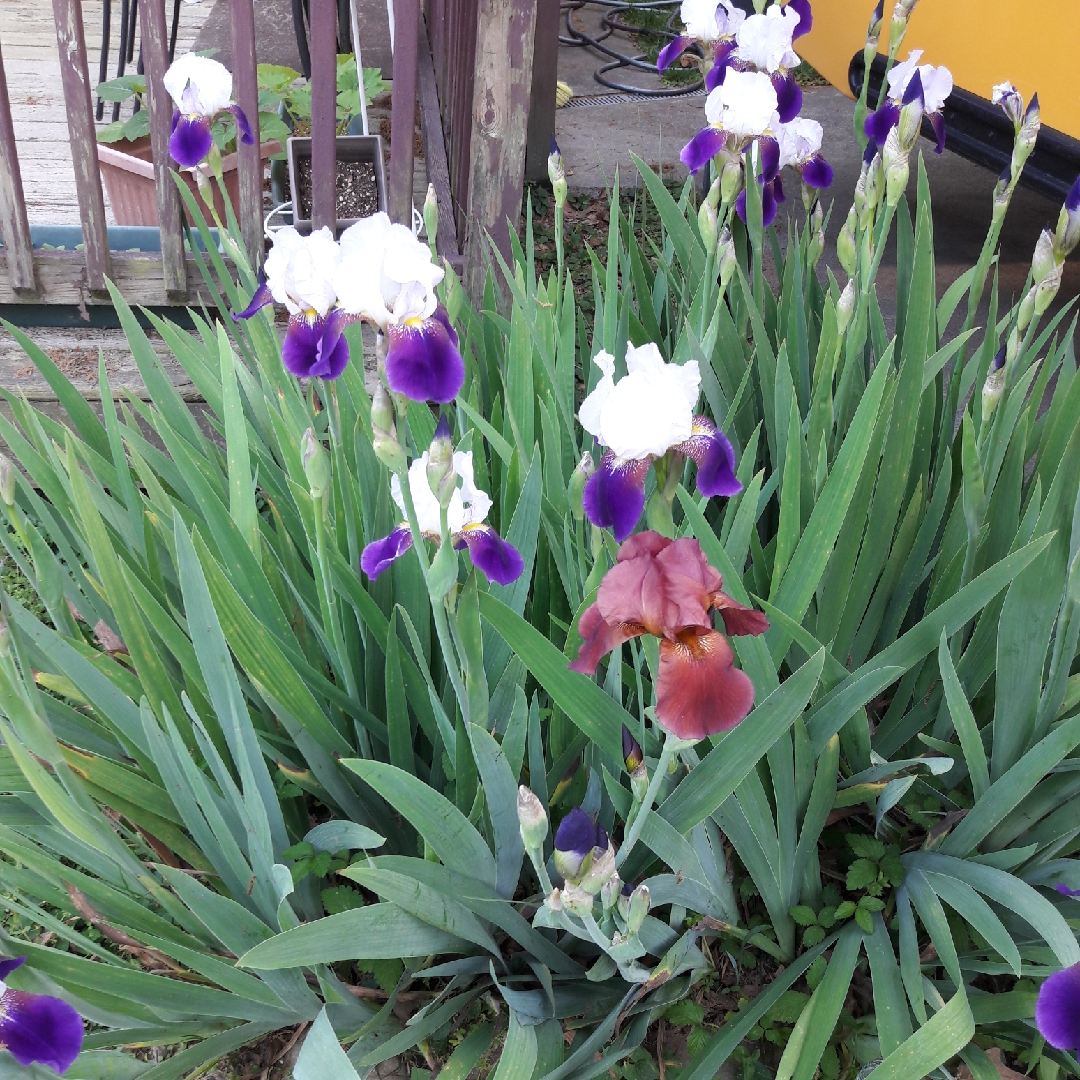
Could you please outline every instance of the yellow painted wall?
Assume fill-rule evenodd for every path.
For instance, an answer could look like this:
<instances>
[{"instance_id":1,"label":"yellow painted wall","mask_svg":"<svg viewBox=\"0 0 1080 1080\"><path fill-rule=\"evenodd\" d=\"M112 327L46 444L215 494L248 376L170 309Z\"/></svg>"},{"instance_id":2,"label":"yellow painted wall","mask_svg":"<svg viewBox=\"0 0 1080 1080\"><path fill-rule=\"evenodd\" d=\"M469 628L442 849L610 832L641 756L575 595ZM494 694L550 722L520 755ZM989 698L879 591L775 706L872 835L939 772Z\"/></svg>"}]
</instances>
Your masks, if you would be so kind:
<instances>
[{"instance_id":1,"label":"yellow painted wall","mask_svg":"<svg viewBox=\"0 0 1080 1080\"><path fill-rule=\"evenodd\" d=\"M993 84L1010 80L1026 99L1038 91L1043 124L1080 139L1080 66L1075 55L1080 36L1080 0L918 0L898 59L905 59L909 49L923 48L922 63L944 64L952 71L956 85L989 100ZM836 86L848 94L847 72L852 57L862 49L874 0L813 0L814 29L796 42L797 52ZM892 0L886 0L881 49L886 52Z\"/></svg>"}]
</instances>

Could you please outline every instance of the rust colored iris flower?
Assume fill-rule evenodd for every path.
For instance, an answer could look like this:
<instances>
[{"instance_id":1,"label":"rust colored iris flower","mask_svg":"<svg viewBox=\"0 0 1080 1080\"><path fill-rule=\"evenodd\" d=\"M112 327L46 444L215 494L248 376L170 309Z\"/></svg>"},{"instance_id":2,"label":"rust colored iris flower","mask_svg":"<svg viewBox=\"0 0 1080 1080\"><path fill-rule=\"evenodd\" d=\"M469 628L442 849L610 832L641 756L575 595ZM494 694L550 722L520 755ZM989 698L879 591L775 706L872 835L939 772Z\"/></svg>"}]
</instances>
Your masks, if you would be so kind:
<instances>
[{"instance_id":1,"label":"rust colored iris flower","mask_svg":"<svg viewBox=\"0 0 1080 1080\"><path fill-rule=\"evenodd\" d=\"M764 614L739 603L721 591L722 577L708 562L697 540L690 537L672 541L651 530L636 534L620 546L616 564L604 577L595 603L582 614L578 629L584 641L570 669L593 675L601 658L627 640L649 633L661 639L656 712L657 722L679 739L698 740L736 726L752 709L754 693L749 676L733 666L733 652L726 636L713 628L710 610L719 610L728 635L762 634L770 625Z\"/></svg>"}]
</instances>

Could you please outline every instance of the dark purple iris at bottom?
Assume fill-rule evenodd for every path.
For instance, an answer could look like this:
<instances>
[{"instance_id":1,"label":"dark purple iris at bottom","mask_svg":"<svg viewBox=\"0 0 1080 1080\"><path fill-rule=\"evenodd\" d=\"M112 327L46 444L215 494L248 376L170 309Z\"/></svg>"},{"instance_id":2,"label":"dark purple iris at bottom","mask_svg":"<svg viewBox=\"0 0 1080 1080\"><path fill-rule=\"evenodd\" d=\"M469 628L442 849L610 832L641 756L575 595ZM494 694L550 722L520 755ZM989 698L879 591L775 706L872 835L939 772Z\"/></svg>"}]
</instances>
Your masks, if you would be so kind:
<instances>
[{"instance_id":1,"label":"dark purple iris at bottom","mask_svg":"<svg viewBox=\"0 0 1080 1080\"><path fill-rule=\"evenodd\" d=\"M325 318L316 318L301 314L291 316L282 346L282 360L287 371L298 378L311 377L334 379L341 375L349 361L349 348L343 332L348 316L340 309L334 308Z\"/></svg>"},{"instance_id":2,"label":"dark purple iris at bottom","mask_svg":"<svg viewBox=\"0 0 1080 1080\"><path fill-rule=\"evenodd\" d=\"M1050 1045L1060 1050L1075 1050L1080 1048L1080 963L1062 970L1049 977L1041 986L1036 1005L1035 1017L1038 1030Z\"/></svg>"},{"instance_id":3,"label":"dark purple iris at bottom","mask_svg":"<svg viewBox=\"0 0 1080 1080\"><path fill-rule=\"evenodd\" d=\"M0 1046L9 1051L22 1066L42 1063L63 1074L79 1054L83 1039L83 1022L76 1010L59 998L34 994L5 987L0 997ZM10 972L22 965L26 958L0 960L0 980L6 979Z\"/></svg>"},{"instance_id":4,"label":"dark purple iris at bottom","mask_svg":"<svg viewBox=\"0 0 1080 1080\"><path fill-rule=\"evenodd\" d=\"M455 399L464 381L465 367L458 346L458 336L441 304L429 318L402 325L390 325L386 331L388 346L385 364L387 382L391 390L403 394L412 400L448 403Z\"/></svg>"},{"instance_id":5,"label":"dark purple iris at bottom","mask_svg":"<svg viewBox=\"0 0 1080 1080\"><path fill-rule=\"evenodd\" d=\"M395 529L388 535L367 545L362 552L360 563L362 571L370 578L375 579L391 566L393 562L410 548L413 542L410 530L405 524Z\"/></svg>"},{"instance_id":6,"label":"dark purple iris at bottom","mask_svg":"<svg viewBox=\"0 0 1080 1080\"><path fill-rule=\"evenodd\" d=\"M686 144L680 153L680 161L693 173L697 173L722 149L726 140L726 133L718 128L710 126L702 129Z\"/></svg>"},{"instance_id":7,"label":"dark purple iris at bottom","mask_svg":"<svg viewBox=\"0 0 1080 1080\"><path fill-rule=\"evenodd\" d=\"M823 189L831 186L834 176L834 172L832 167L821 154L815 154L800 166L800 172L804 183L809 187L817 189Z\"/></svg>"},{"instance_id":8,"label":"dark purple iris at bottom","mask_svg":"<svg viewBox=\"0 0 1080 1080\"><path fill-rule=\"evenodd\" d=\"M728 438L707 417L695 417L691 438L680 447L681 451L694 460L697 466L696 486L699 493L708 497L729 497L739 494L744 487L735 474L736 463L734 450Z\"/></svg>"},{"instance_id":9,"label":"dark purple iris at bottom","mask_svg":"<svg viewBox=\"0 0 1080 1080\"><path fill-rule=\"evenodd\" d=\"M620 463L613 452L609 450L604 453L598 468L586 483L583 493L583 507L590 521L599 528L610 528L616 539L621 542L631 534L641 516L645 501L644 483L651 462L649 458L630 460Z\"/></svg>"}]
</instances>

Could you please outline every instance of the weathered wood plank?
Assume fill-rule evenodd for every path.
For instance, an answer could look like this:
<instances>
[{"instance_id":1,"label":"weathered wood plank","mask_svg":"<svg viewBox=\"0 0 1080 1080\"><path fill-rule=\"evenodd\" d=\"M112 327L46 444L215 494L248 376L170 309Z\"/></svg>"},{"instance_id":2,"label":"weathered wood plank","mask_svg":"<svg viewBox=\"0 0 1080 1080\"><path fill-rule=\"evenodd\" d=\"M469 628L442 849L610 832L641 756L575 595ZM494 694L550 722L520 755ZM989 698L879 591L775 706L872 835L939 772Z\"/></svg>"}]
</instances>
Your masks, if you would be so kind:
<instances>
[{"instance_id":1,"label":"weathered wood plank","mask_svg":"<svg viewBox=\"0 0 1080 1080\"><path fill-rule=\"evenodd\" d=\"M34 250L33 254L39 292L36 297L16 292L6 266L0 262L0 303L49 303L78 306L110 303L108 296L91 288L85 261L81 252L46 250ZM160 306L181 304L194 306L215 304L214 298L206 288L193 255L186 256L186 276L189 283L188 291L182 298L167 292L161 256L157 253L113 252L111 259L111 279L130 304Z\"/></svg>"},{"instance_id":2,"label":"weathered wood plank","mask_svg":"<svg viewBox=\"0 0 1080 1080\"><path fill-rule=\"evenodd\" d=\"M420 11L420 0L395 0L394 7L395 30L394 35L392 110L391 121L391 149L388 182L390 215L392 219L408 226L412 219L412 192L414 165L414 138L417 94L417 71Z\"/></svg>"},{"instance_id":3,"label":"weathered wood plank","mask_svg":"<svg viewBox=\"0 0 1080 1080\"><path fill-rule=\"evenodd\" d=\"M4 241L8 274L14 288L20 291L36 291L36 283L26 206L2 54L0 54L0 234Z\"/></svg>"},{"instance_id":4,"label":"weathered wood plank","mask_svg":"<svg viewBox=\"0 0 1080 1080\"><path fill-rule=\"evenodd\" d=\"M485 274L485 233L490 235L508 263L512 260L507 220L515 227L520 214L532 75L537 0L479 0L478 11L470 164L465 245L465 288L475 302L482 296Z\"/></svg>"},{"instance_id":5,"label":"weathered wood plank","mask_svg":"<svg viewBox=\"0 0 1080 1080\"><path fill-rule=\"evenodd\" d=\"M142 35L142 49L146 78L151 140L166 292L180 296L186 295L187 288L181 219L181 202L179 192L171 175L172 163L168 150L173 109L173 103L162 83L168 67L168 28L166 20L164 0L138 0Z\"/></svg>"},{"instance_id":6,"label":"weathered wood plank","mask_svg":"<svg viewBox=\"0 0 1080 1080\"><path fill-rule=\"evenodd\" d=\"M232 53L232 65L235 98L250 124L254 138L251 146L238 142L238 159L240 204L237 209L244 245L249 263L256 268L261 264L263 247L262 188L263 167L259 149L260 144L254 13L252 0L230 0Z\"/></svg>"},{"instance_id":7,"label":"weathered wood plank","mask_svg":"<svg viewBox=\"0 0 1080 1080\"><path fill-rule=\"evenodd\" d=\"M81 0L53 0L54 21L77 189L84 240L87 281L91 290L100 291L105 289L105 279L110 270L107 230L103 191L99 172L95 130L81 6Z\"/></svg>"},{"instance_id":8,"label":"weathered wood plank","mask_svg":"<svg viewBox=\"0 0 1080 1080\"><path fill-rule=\"evenodd\" d=\"M312 70L312 220L314 228L328 227L336 232L336 85L337 5L331 0L313 0L310 9L310 49Z\"/></svg>"},{"instance_id":9,"label":"weathered wood plank","mask_svg":"<svg viewBox=\"0 0 1080 1080\"><path fill-rule=\"evenodd\" d=\"M557 0L537 0L535 39L533 53L533 69L527 137L525 176L527 180L542 180L547 178L547 160L550 150L550 143L555 131L556 87L558 68L560 5Z\"/></svg>"}]
</instances>

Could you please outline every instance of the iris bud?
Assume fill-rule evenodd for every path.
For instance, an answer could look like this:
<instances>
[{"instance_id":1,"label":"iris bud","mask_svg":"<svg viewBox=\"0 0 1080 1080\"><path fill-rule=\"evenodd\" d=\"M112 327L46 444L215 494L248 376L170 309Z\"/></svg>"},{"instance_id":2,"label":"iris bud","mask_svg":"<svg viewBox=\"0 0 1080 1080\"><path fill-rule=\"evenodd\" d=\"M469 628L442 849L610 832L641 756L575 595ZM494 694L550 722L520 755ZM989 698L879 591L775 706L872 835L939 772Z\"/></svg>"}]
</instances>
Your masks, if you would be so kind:
<instances>
[{"instance_id":1,"label":"iris bud","mask_svg":"<svg viewBox=\"0 0 1080 1080\"><path fill-rule=\"evenodd\" d=\"M857 223L856 211L853 205L837 238L837 255L841 265L849 277L854 275L857 267L857 254L855 240L855 234Z\"/></svg>"},{"instance_id":2,"label":"iris bud","mask_svg":"<svg viewBox=\"0 0 1080 1080\"><path fill-rule=\"evenodd\" d=\"M651 902L650 891L646 885L641 884L634 890L629 899L628 914L626 919L628 935L632 936L638 933L649 911Z\"/></svg>"},{"instance_id":3,"label":"iris bud","mask_svg":"<svg viewBox=\"0 0 1080 1080\"><path fill-rule=\"evenodd\" d=\"M1027 293L1021 303L1018 311L1017 324L1014 328L1013 333L1017 337L1025 331L1034 314L1038 286L1034 286ZM1009 361L1015 358L1016 348L1009 348Z\"/></svg>"},{"instance_id":4,"label":"iris bud","mask_svg":"<svg viewBox=\"0 0 1080 1080\"><path fill-rule=\"evenodd\" d=\"M434 259L436 256L436 246L439 216L437 196L433 183L429 183L423 209L423 216L427 240Z\"/></svg>"},{"instance_id":5,"label":"iris bud","mask_svg":"<svg viewBox=\"0 0 1080 1080\"><path fill-rule=\"evenodd\" d=\"M718 257L721 292L725 291L735 271L737 264L737 255L734 242L729 228L725 226L718 240Z\"/></svg>"},{"instance_id":6,"label":"iris bud","mask_svg":"<svg viewBox=\"0 0 1080 1080\"><path fill-rule=\"evenodd\" d=\"M993 86L992 93L992 103L999 105L1013 124L1014 128L1018 130L1023 118L1024 110L1022 97L1010 81Z\"/></svg>"},{"instance_id":7,"label":"iris bud","mask_svg":"<svg viewBox=\"0 0 1080 1080\"><path fill-rule=\"evenodd\" d=\"M1059 216L1054 242L1055 256L1058 261L1063 261L1074 249L1080 241L1080 177L1071 187Z\"/></svg>"},{"instance_id":8,"label":"iris bud","mask_svg":"<svg viewBox=\"0 0 1080 1080\"><path fill-rule=\"evenodd\" d=\"M722 201L726 204L733 202L743 186L743 166L741 156L726 156L720 174L720 189Z\"/></svg>"},{"instance_id":9,"label":"iris bud","mask_svg":"<svg viewBox=\"0 0 1080 1080\"><path fill-rule=\"evenodd\" d=\"M617 872L610 877L601 888L600 893L602 906L605 913L609 912L616 904L622 889L623 884Z\"/></svg>"},{"instance_id":10,"label":"iris bud","mask_svg":"<svg viewBox=\"0 0 1080 1080\"><path fill-rule=\"evenodd\" d=\"M521 785L518 790L517 809L520 832L526 851L540 851L547 836L549 828L548 818L544 807L540 800L528 787Z\"/></svg>"},{"instance_id":11,"label":"iris bud","mask_svg":"<svg viewBox=\"0 0 1080 1080\"><path fill-rule=\"evenodd\" d=\"M453 467L453 447L447 418L444 413L440 419L428 450L427 477L430 489L438 499L441 507L448 506L457 486L457 475Z\"/></svg>"},{"instance_id":12,"label":"iris bud","mask_svg":"<svg viewBox=\"0 0 1080 1080\"><path fill-rule=\"evenodd\" d=\"M608 845L608 839L603 829L597 827L588 815L578 807L574 807L561 821L555 835L553 860L556 870L566 882L577 882L587 873L595 856L603 853Z\"/></svg>"},{"instance_id":13,"label":"iris bud","mask_svg":"<svg viewBox=\"0 0 1080 1080\"><path fill-rule=\"evenodd\" d=\"M17 476L14 464L5 456L0 454L0 499L6 506L10 507L14 506Z\"/></svg>"},{"instance_id":14,"label":"iris bud","mask_svg":"<svg viewBox=\"0 0 1080 1080\"><path fill-rule=\"evenodd\" d=\"M634 890L632 884L628 882L623 884L622 888L617 901L617 909L618 913L625 923L628 918L630 910L630 900Z\"/></svg>"},{"instance_id":15,"label":"iris bud","mask_svg":"<svg viewBox=\"0 0 1080 1080\"><path fill-rule=\"evenodd\" d=\"M905 95L905 101L901 108L898 123L891 131L897 133L900 149L907 155L913 150L919 139L925 108L921 85L921 77L917 71Z\"/></svg>"},{"instance_id":16,"label":"iris bud","mask_svg":"<svg viewBox=\"0 0 1080 1080\"><path fill-rule=\"evenodd\" d=\"M401 474L405 473L408 465L405 451L393 434L376 431L372 443L374 452L379 461L394 473Z\"/></svg>"},{"instance_id":17,"label":"iris bud","mask_svg":"<svg viewBox=\"0 0 1080 1080\"><path fill-rule=\"evenodd\" d=\"M718 216L717 209L707 199L701 203L698 213L698 223L699 231L705 250L707 254L714 251L716 247L718 231Z\"/></svg>"},{"instance_id":18,"label":"iris bud","mask_svg":"<svg viewBox=\"0 0 1080 1080\"><path fill-rule=\"evenodd\" d=\"M563 888L561 893L562 909L580 918L591 916L593 907L593 898L592 894L575 885L569 884Z\"/></svg>"},{"instance_id":19,"label":"iris bud","mask_svg":"<svg viewBox=\"0 0 1080 1080\"><path fill-rule=\"evenodd\" d=\"M568 495L571 510L575 518L580 521L584 517L583 498L584 487L595 471L595 463L591 455L586 451L573 471L569 484Z\"/></svg>"},{"instance_id":20,"label":"iris bud","mask_svg":"<svg viewBox=\"0 0 1080 1080\"><path fill-rule=\"evenodd\" d=\"M879 43L883 20L884 0L879 0L872 13L868 26L866 38L865 50L876 53Z\"/></svg>"},{"instance_id":21,"label":"iris bud","mask_svg":"<svg viewBox=\"0 0 1080 1080\"><path fill-rule=\"evenodd\" d=\"M1054 240L1048 229L1043 229L1037 242L1032 262L1032 274L1034 283L1038 286L1053 270L1055 265L1054 248Z\"/></svg>"},{"instance_id":22,"label":"iris bud","mask_svg":"<svg viewBox=\"0 0 1080 1080\"><path fill-rule=\"evenodd\" d=\"M1004 382L1004 368L1006 353L1006 347L1002 346L992 362L991 367L982 390L982 405L984 422L989 420L995 410L1002 395Z\"/></svg>"},{"instance_id":23,"label":"iris bud","mask_svg":"<svg viewBox=\"0 0 1080 1080\"><path fill-rule=\"evenodd\" d=\"M843 335L850 323L854 309L854 281L849 280L841 294L837 304L837 325L838 335Z\"/></svg>"},{"instance_id":24,"label":"iris bud","mask_svg":"<svg viewBox=\"0 0 1080 1080\"><path fill-rule=\"evenodd\" d=\"M1018 175L1024 164L1034 147L1041 127L1041 114L1037 92L1032 98L1025 113L1016 136L1012 158L1012 171L1014 176Z\"/></svg>"},{"instance_id":25,"label":"iris bud","mask_svg":"<svg viewBox=\"0 0 1080 1080\"><path fill-rule=\"evenodd\" d=\"M380 383L377 387L373 396L370 417L371 425L373 430L390 434L394 434L394 410L391 398L385 387Z\"/></svg>"},{"instance_id":26,"label":"iris bud","mask_svg":"<svg viewBox=\"0 0 1080 1080\"><path fill-rule=\"evenodd\" d=\"M606 848L597 847L593 849L591 862L588 869L577 883L580 888L591 895L595 895L616 871L615 854L613 846L609 840Z\"/></svg>"},{"instance_id":27,"label":"iris bud","mask_svg":"<svg viewBox=\"0 0 1080 1080\"><path fill-rule=\"evenodd\" d=\"M642 802L647 794L649 779L647 768L642 761L630 774L630 784L633 798L635 802Z\"/></svg>"},{"instance_id":28,"label":"iris bud","mask_svg":"<svg viewBox=\"0 0 1080 1080\"><path fill-rule=\"evenodd\" d=\"M889 207L895 207L906 189L909 178L908 154L900 146L899 128L893 128L887 137L883 152L886 187L886 201Z\"/></svg>"},{"instance_id":29,"label":"iris bud","mask_svg":"<svg viewBox=\"0 0 1080 1080\"><path fill-rule=\"evenodd\" d=\"M640 745L628 728L625 723L622 727L622 749L624 757L624 763L629 773L633 772L643 761L643 755Z\"/></svg>"},{"instance_id":30,"label":"iris bud","mask_svg":"<svg viewBox=\"0 0 1080 1080\"><path fill-rule=\"evenodd\" d=\"M554 136L551 137L550 148L548 159L548 172L549 180L552 185L556 206L560 207L564 204L567 193L567 183L560 151Z\"/></svg>"},{"instance_id":31,"label":"iris bud","mask_svg":"<svg viewBox=\"0 0 1080 1080\"><path fill-rule=\"evenodd\" d=\"M1034 307L1034 317L1039 318L1046 312L1059 290L1062 282L1063 270L1063 264L1057 264L1051 271L1035 288Z\"/></svg>"},{"instance_id":32,"label":"iris bud","mask_svg":"<svg viewBox=\"0 0 1080 1080\"><path fill-rule=\"evenodd\" d=\"M302 435L300 446L301 460L312 498L317 500L322 498L328 491L330 482L330 472L329 459L320 441L316 439L310 427Z\"/></svg>"}]
</instances>

